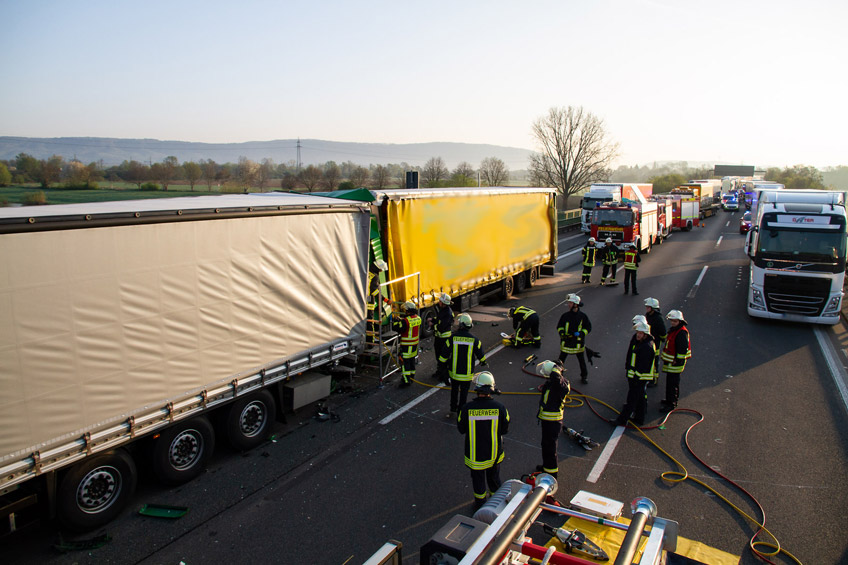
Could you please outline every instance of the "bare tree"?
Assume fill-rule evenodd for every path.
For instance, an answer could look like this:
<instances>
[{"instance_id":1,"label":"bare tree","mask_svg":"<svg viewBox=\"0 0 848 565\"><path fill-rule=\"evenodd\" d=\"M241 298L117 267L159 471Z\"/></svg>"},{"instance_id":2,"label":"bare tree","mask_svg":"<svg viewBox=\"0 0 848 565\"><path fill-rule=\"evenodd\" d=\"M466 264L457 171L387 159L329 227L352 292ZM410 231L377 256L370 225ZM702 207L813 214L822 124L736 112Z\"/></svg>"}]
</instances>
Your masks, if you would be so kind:
<instances>
[{"instance_id":1,"label":"bare tree","mask_svg":"<svg viewBox=\"0 0 848 565\"><path fill-rule=\"evenodd\" d=\"M609 140L602 120L581 107L569 107L550 108L547 115L538 119L534 122L532 130L540 151L530 156L530 168L532 176L543 185L557 188L563 199L563 204L567 209L568 197L591 183L607 179L611 173L610 168L612 162L618 155L618 144Z\"/></svg>"},{"instance_id":2,"label":"bare tree","mask_svg":"<svg viewBox=\"0 0 848 565\"><path fill-rule=\"evenodd\" d=\"M354 186L359 187L366 187L370 176L369 170L361 166L357 166L353 171L349 177Z\"/></svg>"},{"instance_id":3,"label":"bare tree","mask_svg":"<svg viewBox=\"0 0 848 565\"><path fill-rule=\"evenodd\" d=\"M442 157L432 157L426 162L424 167L421 172L422 181L425 186L432 188L439 186L440 182L448 177L448 170Z\"/></svg>"},{"instance_id":4,"label":"bare tree","mask_svg":"<svg viewBox=\"0 0 848 565\"><path fill-rule=\"evenodd\" d=\"M237 176L238 182L244 193L248 193L250 188L255 185L259 175L259 165L255 162L243 156L239 158L237 169Z\"/></svg>"},{"instance_id":5,"label":"bare tree","mask_svg":"<svg viewBox=\"0 0 848 565\"><path fill-rule=\"evenodd\" d=\"M480 171L482 181L487 185L491 187L496 186L502 186L509 178L509 170L505 163L500 159L495 157L490 157L485 159L481 162Z\"/></svg>"},{"instance_id":6,"label":"bare tree","mask_svg":"<svg viewBox=\"0 0 848 565\"><path fill-rule=\"evenodd\" d=\"M372 188L380 190L387 188L391 177L389 169L383 165L376 165L372 170L371 174L372 182Z\"/></svg>"},{"instance_id":7,"label":"bare tree","mask_svg":"<svg viewBox=\"0 0 848 565\"><path fill-rule=\"evenodd\" d=\"M193 161L183 162L183 169L185 172L186 179L189 182L191 191L194 191L195 186L198 180L202 177L203 173L201 166L197 163Z\"/></svg>"},{"instance_id":8,"label":"bare tree","mask_svg":"<svg viewBox=\"0 0 848 565\"><path fill-rule=\"evenodd\" d=\"M306 187L309 192L311 192L317 187L323 176L321 169L313 165L309 165L299 173L299 181Z\"/></svg>"},{"instance_id":9,"label":"bare tree","mask_svg":"<svg viewBox=\"0 0 848 565\"><path fill-rule=\"evenodd\" d=\"M256 183L262 193L265 189L275 168L273 160L265 157L257 169Z\"/></svg>"},{"instance_id":10,"label":"bare tree","mask_svg":"<svg viewBox=\"0 0 848 565\"><path fill-rule=\"evenodd\" d=\"M203 160L199 163L202 170L202 178L204 179L207 186L210 191L212 190L212 186L216 178L217 170L218 169L217 164L214 160L208 159L210 160Z\"/></svg>"},{"instance_id":11,"label":"bare tree","mask_svg":"<svg viewBox=\"0 0 848 565\"><path fill-rule=\"evenodd\" d=\"M292 191L297 187L298 177L292 172L287 170L282 173L280 184L282 190L287 191Z\"/></svg>"},{"instance_id":12,"label":"bare tree","mask_svg":"<svg viewBox=\"0 0 848 565\"><path fill-rule=\"evenodd\" d=\"M341 171L338 165L333 161L328 161L325 165L323 175L326 188L331 191L335 190L338 186L341 176Z\"/></svg>"}]
</instances>

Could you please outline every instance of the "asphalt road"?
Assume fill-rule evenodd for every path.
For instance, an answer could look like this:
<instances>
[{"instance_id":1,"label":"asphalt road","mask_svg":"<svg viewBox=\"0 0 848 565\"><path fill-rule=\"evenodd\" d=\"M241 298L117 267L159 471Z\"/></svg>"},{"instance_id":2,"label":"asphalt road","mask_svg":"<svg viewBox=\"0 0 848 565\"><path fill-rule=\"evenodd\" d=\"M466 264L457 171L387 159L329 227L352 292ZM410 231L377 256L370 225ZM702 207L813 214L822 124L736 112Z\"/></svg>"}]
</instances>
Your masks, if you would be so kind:
<instances>
[{"instance_id":1,"label":"asphalt road","mask_svg":"<svg viewBox=\"0 0 848 565\"><path fill-rule=\"evenodd\" d=\"M682 464L690 476L706 483L759 522L761 512L733 486L709 472L714 468L749 491L765 509L767 529L804 564L848 563L848 539L843 525L848 494L848 418L838 379L844 379L848 333L841 323L836 329L761 321L746 315L747 262L738 230L738 214L721 213L700 230L676 234L643 258L639 273L639 296L624 295L621 287L599 287L600 268L596 268L591 285L580 285L579 267L568 253L568 241L582 244L586 236L566 235L558 273L510 300L484 303L472 310L476 333L489 352L490 366L512 418L501 478L520 478L541 462L536 414L538 377L521 370L527 354L556 359L559 347L555 328L568 292L579 292L594 327L587 344L601 353L585 386L580 384L576 359L568 358L566 368L584 404L567 409L565 423L600 442L602 447L587 452L564 436L560 442L559 500L566 502L580 489L625 502L644 495L656 502L660 516L678 521L681 535L741 556L741 563L758 563L747 546L757 528L696 481L666 482L660 475L681 468L635 430L622 430L608 422L624 402L627 388L622 368L633 314L644 313L643 298L657 297L663 310L682 309L691 329L693 354L682 379L680 408L660 429L662 386L650 389L646 435ZM317 421L310 406L277 427L275 439L243 455L220 448L205 474L186 485L168 490L143 477L131 508L103 530L112 540L99 549L58 554L52 548L60 533L49 524L2 543L0 563L256 563L327 564L362 563L389 538L404 542L404 563L418 563L418 550L453 514L470 514L472 497L470 477L463 464L462 437L445 417L450 393L432 388L433 352L428 339L418 371L420 385L400 390L395 380L380 388L376 379L362 374L329 399L329 409L338 415L338 421ZM517 350L500 348L500 331L511 331L505 311L522 303L542 314L542 349ZM141 517L136 510L146 503L189 506L189 513L177 521ZM773 562L789 563L782 555ZM757 539L773 542L767 534Z\"/></svg>"}]
</instances>

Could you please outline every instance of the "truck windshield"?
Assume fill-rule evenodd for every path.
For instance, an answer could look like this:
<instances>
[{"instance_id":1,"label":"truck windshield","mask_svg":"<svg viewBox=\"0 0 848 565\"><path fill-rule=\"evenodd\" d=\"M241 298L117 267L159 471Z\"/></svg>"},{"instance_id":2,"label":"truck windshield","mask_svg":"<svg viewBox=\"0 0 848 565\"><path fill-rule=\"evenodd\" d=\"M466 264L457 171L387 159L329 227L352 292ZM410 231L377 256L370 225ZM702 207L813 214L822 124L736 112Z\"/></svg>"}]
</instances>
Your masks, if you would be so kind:
<instances>
[{"instance_id":1,"label":"truck windshield","mask_svg":"<svg viewBox=\"0 0 848 565\"><path fill-rule=\"evenodd\" d=\"M587 210L594 210L596 203L601 202L607 202L613 199L610 197L605 197L595 198L584 196L582 202L582 209Z\"/></svg>"},{"instance_id":2,"label":"truck windshield","mask_svg":"<svg viewBox=\"0 0 848 565\"><path fill-rule=\"evenodd\" d=\"M595 225L602 226L615 226L624 227L633 225L633 212L630 210L596 210L594 213L593 222Z\"/></svg>"},{"instance_id":3,"label":"truck windshield","mask_svg":"<svg viewBox=\"0 0 848 565\"><path fill-rule=\"evenodd\" d=\"M844 225L838 230L805 230L768 227L764 222L758 240L758 253L762 259L770 259L835 264L839 263L844 264L846 256L846 235Z\"/></svg>"}]
</instances>

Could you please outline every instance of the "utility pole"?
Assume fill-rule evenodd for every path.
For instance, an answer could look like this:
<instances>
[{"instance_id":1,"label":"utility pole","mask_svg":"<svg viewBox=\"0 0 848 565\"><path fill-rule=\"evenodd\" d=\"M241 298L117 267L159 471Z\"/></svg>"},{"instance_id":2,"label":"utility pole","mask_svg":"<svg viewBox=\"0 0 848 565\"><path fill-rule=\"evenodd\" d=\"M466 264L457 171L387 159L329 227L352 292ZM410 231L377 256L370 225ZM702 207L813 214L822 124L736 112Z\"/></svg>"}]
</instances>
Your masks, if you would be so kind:
<instances>
[{"instance_id":1,"label":"utility pole","mask_svg":"<svg viewBox=\"0 0 848 565\"><path fill-rule=\"evenodd\" d=\"M298 138L297 143L297 149L296 168L296 172L299 173L300 172L301 164L301 145L300 138Z\"/></svg>"}]
</instances>

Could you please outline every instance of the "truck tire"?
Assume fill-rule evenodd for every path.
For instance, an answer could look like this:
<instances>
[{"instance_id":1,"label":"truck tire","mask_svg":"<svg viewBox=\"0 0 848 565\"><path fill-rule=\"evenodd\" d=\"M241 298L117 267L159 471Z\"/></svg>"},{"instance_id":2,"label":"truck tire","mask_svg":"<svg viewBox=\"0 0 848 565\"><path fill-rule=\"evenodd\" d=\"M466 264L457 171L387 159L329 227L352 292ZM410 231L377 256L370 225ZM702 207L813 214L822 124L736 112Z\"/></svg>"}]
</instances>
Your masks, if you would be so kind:
<instances>
[{"instance_id":1,"label":"truck tire","mask_svg":"<svg viewBox=\"0 0 848 565\"><path fill-rule=\"evenodd\" d=\"M502 299L508 299L512 297L515 291L515 287L514 278L511 276L507 276L502 283L502 288L501 293Z\"/></svg>"},{"instance_id":2,"label":"truck tire","mask_svg":"<svg viewBox=\"0 0 848 565\"><path fill-rule=\"evenodd\" d=\"M539 274L538 267L534 267L526 271L527 283L528 288L532 288L538 280Z\"/></svg>"},{"instance_id":3,"label":"truck tire","mask_svg":"<svg viewBox=\"0 0 848 565\"><path fill-rule=\"evenodd\" d=\"M135 462L126 451L121 449L92 456L71 467L62 479L57 493L56 504L58 518L62 525L71 530L80 532L91 530L103 526L116 517L125 507L133 495L137 482L137 474Z\"/></svg>"},{"instance_id":4,"label":"truck tire","mask_svg":"<svg viewBox=\"0 0 848 565\"><path fill-rule=\"evenodd\" d=\"M236 400L227 407L227 412L224 422L224 429L229 444L235 449L245 451L253 448L264 442L272 424L276 417L276 405L272 394L267 390L262 390Z\"/></svg>"},{"instance_id":5,"label":"truck tire","mask_svg":"<svg viewBox=\"0 0 848 565\"><path fill-rule=\"evenodd\" d=\"M528 274L527 272L522 272L514 277L515 287L515 293L519 293L524 291L528 286L527 282Z\"/></svg>"},{"instance_id":6,"label":"truck tire","mask_svg":"<svg viewBox=\"0 0 848 565\"><path fill-rule=\"evenodd\" d=\"M166 429L154 440L152 452L152 463L154 473L159 480L165 484L174 485L189 481L201 473L214 450L215 438L212 426L205 417L200 417L177 423Z\"/></svg>"},{"instance_id":7,"label":"truck tire","mask_svg":"<svg viewBox=\"0 0 848 565\"><path fill-rule=\"evenodd\" d=\"M691 220L688 220L686 226L684 229L686 231L691 231L693 224Z\"/></svg>"},{"instance_id":8,"label":"truck tire","mask_svg":"<svg viewBox=\"0 0 848 565\"><path fill-rule=\"evenodd\" d=\"M420 314L422 322L420 329L420 336L423 338L432 337L435 332L435 325L436 317L435 308L425 308ZM458 304L455 301L454 304Z\"/></svg>"}]
</instances>

